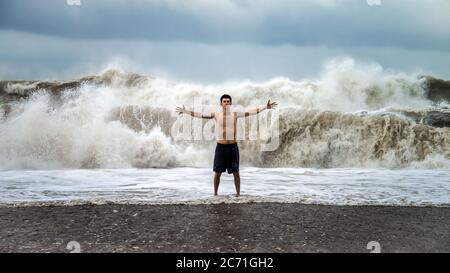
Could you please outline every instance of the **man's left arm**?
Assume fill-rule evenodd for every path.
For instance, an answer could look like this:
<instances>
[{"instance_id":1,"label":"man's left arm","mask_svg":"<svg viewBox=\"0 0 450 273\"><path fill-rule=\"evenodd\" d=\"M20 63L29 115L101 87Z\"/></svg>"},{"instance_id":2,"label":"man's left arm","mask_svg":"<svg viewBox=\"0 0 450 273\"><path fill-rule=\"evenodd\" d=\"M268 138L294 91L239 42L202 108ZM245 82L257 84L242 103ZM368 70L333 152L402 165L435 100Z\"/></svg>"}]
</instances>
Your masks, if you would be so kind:
<instances>
[{"instance_id":1,"label":"man's left arm","mask_svg":"<svg viewBox=\"0 0 450 273\"><path fill-rule=\"evenodd\" d=\"M267 109L274 109L277 105L276 101L271 103L269 99L267 103L267 104L262 106L256 107L257 108L246 112L238 112L237 115L239 117L246 117L256 115Z\"/></svg>"}]
</instances>

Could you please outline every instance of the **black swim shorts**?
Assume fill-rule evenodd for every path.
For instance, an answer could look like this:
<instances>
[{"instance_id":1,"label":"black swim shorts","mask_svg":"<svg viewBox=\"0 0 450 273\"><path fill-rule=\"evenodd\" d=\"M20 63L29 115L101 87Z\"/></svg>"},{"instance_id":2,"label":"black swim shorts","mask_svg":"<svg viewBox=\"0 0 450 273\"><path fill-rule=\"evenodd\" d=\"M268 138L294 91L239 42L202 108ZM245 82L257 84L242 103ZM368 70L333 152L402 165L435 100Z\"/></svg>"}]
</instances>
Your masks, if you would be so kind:
<instances>
[{"instance_id":1,"label":"black swim shorts","mask_svg":"<svg viewBox=\"0 0 450 273\"><path fill-rule=\"evenodd\" d=\"M237 143L231 144L219 144L218 142L215 151L214 164L213 171L223 173L226 169L229 174L239 172L239 151Z\"/></svg>"}]
</instances>

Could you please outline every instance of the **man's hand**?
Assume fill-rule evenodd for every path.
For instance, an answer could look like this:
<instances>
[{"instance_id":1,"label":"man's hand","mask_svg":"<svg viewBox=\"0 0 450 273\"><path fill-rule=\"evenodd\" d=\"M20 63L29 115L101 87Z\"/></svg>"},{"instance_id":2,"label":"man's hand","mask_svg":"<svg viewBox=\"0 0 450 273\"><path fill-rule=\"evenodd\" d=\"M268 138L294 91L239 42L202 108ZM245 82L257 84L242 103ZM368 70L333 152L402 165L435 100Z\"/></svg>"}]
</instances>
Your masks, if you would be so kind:
<instances>
[{"instance_id":1,"label":"man's hand","mask_svg":"<svg viewBox=\"0 0 450 273\"><path fill-rule=\"evenodd\" d=\"M182 108L181 107L177 107L176 110L177 113L178 111L179 115L180 115L187 112L186 111L184 104Z\"/></svg>"},{"instance_id":2,"label":"man's hand","mask_svg":"<svg viewBox=\"0 0 450 273\"><path fill-rule=\"evenodd\" d=\"M276 102L272 102L271 104L270 100L270 98L267 103L267 109L274 109L277 105L277 103Z\"/></svg>"}]
</instances>

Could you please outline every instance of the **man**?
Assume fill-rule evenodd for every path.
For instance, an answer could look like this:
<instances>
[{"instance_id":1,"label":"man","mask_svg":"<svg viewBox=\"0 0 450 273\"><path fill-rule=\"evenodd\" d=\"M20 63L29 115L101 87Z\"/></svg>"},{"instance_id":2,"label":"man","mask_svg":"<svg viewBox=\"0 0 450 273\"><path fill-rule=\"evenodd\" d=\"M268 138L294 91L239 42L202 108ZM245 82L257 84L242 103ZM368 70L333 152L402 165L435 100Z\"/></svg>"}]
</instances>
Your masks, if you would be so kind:
<instances>
[{"instance_id":1,"label":"man","mask_svg":"<svg viewBox=\"0 0 450 273\"><path fill-rule=\"evenodd\" d=\"M179 114L187 113L194 117L208 119L214 119L216 123L216 135L217 145L215 150L214 165L213 169L214 173L214 195L218 195L218 186L219 188L221 174L227 170L229 174L233 173L236 190L236 197L240 196L239 153L239 151L236 140L237 126L237 118L246 117L258 114L267 109L274 109L277 105L277 103L268 101L266 105L247 112L231 112L230 107L232 104L232 97L226 94L221 96L220 101L222 111L205 114L187 110L183 107L177 107L176 110Z\"/></svg>"}]
</instances>

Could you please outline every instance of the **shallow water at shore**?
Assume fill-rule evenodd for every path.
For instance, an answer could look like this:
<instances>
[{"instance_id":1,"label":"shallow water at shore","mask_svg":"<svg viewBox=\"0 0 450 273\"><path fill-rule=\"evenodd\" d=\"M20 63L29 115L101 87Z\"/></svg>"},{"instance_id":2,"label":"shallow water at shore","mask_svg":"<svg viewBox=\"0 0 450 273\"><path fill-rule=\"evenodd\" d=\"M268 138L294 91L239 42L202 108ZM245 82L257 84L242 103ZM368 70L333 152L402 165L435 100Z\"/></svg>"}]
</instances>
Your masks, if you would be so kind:
<instances>
[{"instance_id":1,"label":"shallow water at shore","mask_svg":"<svg viewBox=\"0 0 450 273\"><path fill-rule=\"evenodd\" d=\"M37 205L56 204L69 205L87 203L99 203L160 204L171 203L186 204L254 202L296 202L308 204L345 205L384 205L407 206L450 206L450 178L447 170L433 169L401 169L397 170L383 169L352 169L336 168L326 169L304 168L264 168L246 167L241 169L241 198L234 197L235 190L232 175L223 174L218 197L212 197L212 171L208 168L126 169L75 169L53 170L13 170L0 172L0 205Z\"/></svg>"}]
</instances>

